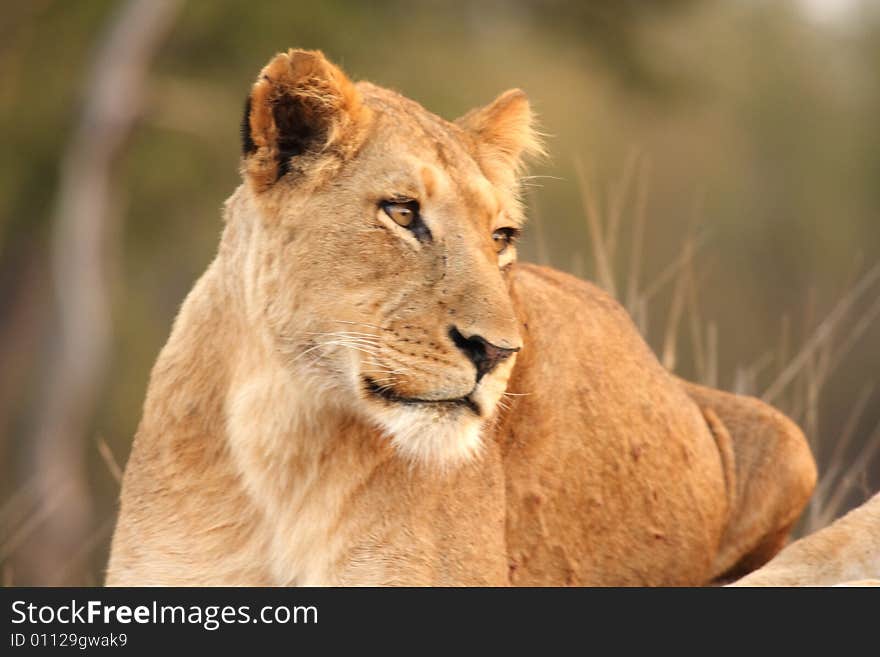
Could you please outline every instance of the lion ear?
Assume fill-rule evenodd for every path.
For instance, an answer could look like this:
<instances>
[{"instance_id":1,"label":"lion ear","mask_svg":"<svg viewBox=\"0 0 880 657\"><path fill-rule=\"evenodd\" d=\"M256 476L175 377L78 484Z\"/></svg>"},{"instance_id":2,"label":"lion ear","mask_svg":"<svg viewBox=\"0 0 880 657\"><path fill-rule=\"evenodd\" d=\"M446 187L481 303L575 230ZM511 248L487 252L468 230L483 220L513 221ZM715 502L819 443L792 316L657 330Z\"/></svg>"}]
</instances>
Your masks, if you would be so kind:
<instances>
[{"instance_id":1,"label":"lion ear","mask_svg":"<svg viewBox=\"0 0 880 657\"><path fill-rule=\"evenodd\" d=\"M456 124L474 137L477 151L476 156L480 164L490 178L507 178L518 175L522 171L524 157L530 155L542 155L544 151L539 135L535 127L535 119L525 92L519 89L512 89L500 94L491 104L473 110L458 119Z\"/></svg>"},{"instance_id":2,"label":"lion ear","mask_svg":"<svg viewBox=\"0 0 880 657\"><path fill-rule=\"evenodd\" d=\"M242 143L245 175L258 191L265 190L289 172L302 172L316 168L314 158L327 156L344 157L353 146L353 130L365 119L366 109L355 86L340 69L328 61L320 51L290 50L275 56L262 70L247 100L242 125Z\"/></svg>"}]
</instances>

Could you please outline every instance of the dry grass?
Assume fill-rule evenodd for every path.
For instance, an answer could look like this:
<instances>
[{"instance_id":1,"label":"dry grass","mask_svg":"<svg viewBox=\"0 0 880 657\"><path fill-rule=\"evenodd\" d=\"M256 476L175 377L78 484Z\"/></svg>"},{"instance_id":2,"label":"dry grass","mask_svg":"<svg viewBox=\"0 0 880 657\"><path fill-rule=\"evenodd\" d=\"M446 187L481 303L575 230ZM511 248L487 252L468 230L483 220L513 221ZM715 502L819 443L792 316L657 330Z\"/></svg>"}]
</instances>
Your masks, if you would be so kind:
<instances>
[{"instance_id":1,"label":"dry grass","mask_svg":"<svg viewBox=\"0 0 880 657\"><path fill-rule=\"evenodd\" d=\"M778 346L767 346L755 361L736 368L729 389L736 393L756 396L776 406L801 425L820 466L820 476L815 492L795 534L804 535L820 529L845 512L851 499L868 499L867 471L880 452L880 423L866 435L856 430L875 393L874 381L865 383L840 431L822 433L819 420L830 378L880 314L880 263L855 277L832 309L819 322L808 316L803 325L813 327L798 350L791 354L791 323L787 315L781 318L782 328ZM633 154L626 163L619 181L607 191L608 211L603 215L597 186L589 180L580 161L576 165L595 267L594 280L623 303L644 336L655 344L661 363L673 372L677 370L679 344L689 339L697 382L719 388L719 329L715 323L701 318L696 256L707 240L696 229L696 220L684 237L679 255L645 286L640 280L644 249L649 168L648 160ZM660 291L673 286L662 337L652 340L647 328L650 303ZM623 273L618 239L624 224L624 202L627 197L635 198L629 218L632 238L627 271ZM769 384L762 388L760 382L769 379ZM861 443L853 458L853 447Z\"/></svg>"},{"instance_id":2,"label":"dry grass","mask_svg":"<svg viewBox=\"0 0 880 657\"><path fill-rule=\"evenodd\" d=\"M16 552L31 536L57 509L57 502L68 492L61 487L49 501L40 503L34 494L37 482L32 480L19 488L0 508L0 537L0 563L2 567L2 587L28 584L16 579L13 562ZM74 553L57 565L47 578L50 586L99 586L104 576L94 569L93 559L96 551L107 546L115 521L115 514L103 519ZM100 438L95 442L95 448L106 467L107 472L117 485L121 485L122 469L106 442Z\"/></svg>"}]
</instances>

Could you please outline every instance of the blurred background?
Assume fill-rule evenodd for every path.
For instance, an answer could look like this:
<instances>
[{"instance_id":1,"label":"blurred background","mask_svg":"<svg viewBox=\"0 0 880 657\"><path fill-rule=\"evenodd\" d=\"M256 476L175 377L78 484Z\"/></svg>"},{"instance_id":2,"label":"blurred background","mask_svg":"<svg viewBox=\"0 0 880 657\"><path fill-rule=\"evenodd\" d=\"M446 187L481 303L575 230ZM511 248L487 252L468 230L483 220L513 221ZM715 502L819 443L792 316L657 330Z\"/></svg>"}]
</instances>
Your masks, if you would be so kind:
<instances>
[{"instance_id":1,"label":"blurred background","mask_svg":"<svg viewBox=\"0 0 880 657\"><path fill-rule=\"evenodd\" d=\"M623 301L664 364L689 378L764 397L793 416L807 432L823 473L820 486L797 531L812 532L880 488L880 320L880 40L880 3L872 0L525 0L210 2L203 0L4 0L0 14L0 555L3 584L101 584L115 515L120 469L127 459L151 368L182 300L214 255L221 229L220 206L238 184L239 124L244 98L259 69L275 52L291 47L320 48L352 76L394 88L450 120L512 86L526 89L540 117L550 153L526 181L531 222L520 255L595 280Z\"/></svg>"}]
</instances>

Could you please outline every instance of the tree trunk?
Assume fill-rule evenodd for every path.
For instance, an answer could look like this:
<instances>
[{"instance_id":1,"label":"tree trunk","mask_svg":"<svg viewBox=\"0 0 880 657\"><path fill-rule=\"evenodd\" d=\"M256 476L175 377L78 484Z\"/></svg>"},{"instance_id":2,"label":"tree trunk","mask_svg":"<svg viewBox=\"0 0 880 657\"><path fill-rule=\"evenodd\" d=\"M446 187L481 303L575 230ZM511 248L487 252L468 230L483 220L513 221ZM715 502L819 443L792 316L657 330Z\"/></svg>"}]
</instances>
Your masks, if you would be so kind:
<instances>
[{"instance_id":1,"label":"tree trunk","mask_svg":"<svg viewBox=\"0 0 880 657\"><path fill-rule=\"evenodd\" d=\"M17 584L42 585L69 583L52 580L89 539L93 530L92 503L86 465L88 438L109 357L111 337L110 306L106 273L111 219L113 172L141 110L148 69L179 9L180 0L129 0L120 7L98 45L86 85L82 111L62 160L53 231L52 265L57 321L51 337L51 354L34 433L30 443L30 478L36 482L32 529L19 541L14 576Z\"/></svg>"}]
</instances>

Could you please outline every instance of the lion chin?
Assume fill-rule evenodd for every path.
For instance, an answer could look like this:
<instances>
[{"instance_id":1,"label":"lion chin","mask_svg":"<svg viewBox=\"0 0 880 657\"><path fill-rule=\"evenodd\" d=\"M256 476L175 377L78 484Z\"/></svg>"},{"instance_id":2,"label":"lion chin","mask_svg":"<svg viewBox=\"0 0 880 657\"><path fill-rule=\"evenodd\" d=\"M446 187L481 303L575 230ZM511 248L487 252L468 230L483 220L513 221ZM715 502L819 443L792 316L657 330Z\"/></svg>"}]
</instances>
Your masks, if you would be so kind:
<instances>
[{"instance_id":1,"label":"lion chin","mask_svg":"<svg viewBox=\"0 0 880 657\"><path fill-rule=\"evenodd\" d=\"M413 465L424 465L446 469L460 465L478 457L482 448L482 420L466 409L449 409L418 405L408 406L402 405L397 407L384 409L373 415L374 421L388 438L398 454Z\"/></svg>"},{"instance_id":2,"label":"lion chin","mask_svg":"<svg viewBox=\"0 0 880 657\"><path fill-rule=\"evenodd\" d=\"M513 357L490 376L481 380L470 394L458 399L438 401L422 401L404 400L387 391L370 391L368 384L362 399L362 414L384 434L398 455L414 466L424 466L445 471L455 468L479 458L483 450L483 429L495 421L502 406L501 399L504 394L509 376L515 362Z\"/></svg>"}]
</instances>

